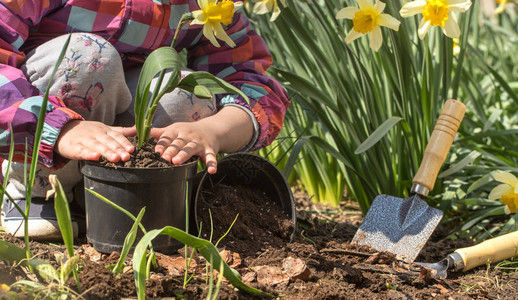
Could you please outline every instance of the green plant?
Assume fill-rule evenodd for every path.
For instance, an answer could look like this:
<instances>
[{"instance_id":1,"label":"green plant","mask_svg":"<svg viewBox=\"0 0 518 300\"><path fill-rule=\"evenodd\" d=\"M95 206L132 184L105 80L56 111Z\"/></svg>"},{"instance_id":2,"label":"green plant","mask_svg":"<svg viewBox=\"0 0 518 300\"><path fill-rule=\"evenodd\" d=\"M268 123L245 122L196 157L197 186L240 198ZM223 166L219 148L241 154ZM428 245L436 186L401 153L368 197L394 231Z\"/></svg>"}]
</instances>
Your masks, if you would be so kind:
<instances>
[{"instance_id":1,"label":"green plant","mask_svg":"<svg viewBox=\"0 0 518 300\"><path fill-rule=\"evenodd\" d=\"M207 240L195 237L179 229L169 226L160 229L152 230L143 236L135 248L133 256L133 265L135 276L135 280L137 288L137 294L139 299L145 299L145 282L147 275L146 265L147 249L152 240L159 235L167 235L195 249L213 266L223 266L223 272L219 272L232 284L237 288L243 291L258 297L266 297L270 298L275 296L248 286L242 282L239 273L235 270L229 267L222 259L217 249L212 243Z\"/></svg>"},{"instance_id":2,"label":"green plant","mask_svg":"<svg viewBox=\"0 0 518 300\"><path fill-rule=\"evenodd\" d=\"M316 153L311 156L316 166L310 169L301 165L296 167L298 174L309 173L318 174L317 168L332 170L327 177L335 192L343 182L340 176L344 178L350 197L358 201L364 213L376 195L383 193L403 196L408 194L412 178L419 164L436 116L444 100L457 94L458 86L456 77L461 64L454 65L452 41L437 31L432 32L422 41L417 36L417 23L402 19L398 32L388 30L384 32L386 40L378 52L373 52L364 38L348 45L344 43L345 33L351 29L351 23L335 19L336 13L351 1L330 0L304 2L290 1L273 24L263 18L252 16L257 22L260 33L267 41L277 63L271 72L276 77L285 82L294 104L306 120L299 124L305 135L318 137L319 143L306 143L307 151ZM385 13L396 16L401 7L400 1L387 1ZM333 150L333 159L329 159L325 154L324 144ZM310 185L316 175L308 175L303 185ZM469 23L469 13L460 18L461 24ZM339 168L331 166L336 159L342 164ZM359 148L366 141L370 147ZM385 135L372 135L382 131ZM463 24L463 35L467 33ZM311 165L303 160L303 164Z\"/></svg>"},{"instance_id":3,"label":"green plant","mask_svg":"<svg viewBox=\"0 0 518 300\"><path fill-rule=\"evenodd\" d=\"M61 234L67 250L68 255L68 259L61 271L60 278L60 282L63 286L71 271L75 279L78 290L81 291L81 286L79 280L77 267L80 257L75 255L73 247L73 225L67 198L59 180L56 175L52 174L49 177L49 181L54 191L54 203L56 215Z\"/></svg>"},{"instance_id":4,"label":"green plant","mask_svg":"<svg viewBox=\"0 0 518 300\"><path fill-rule=\"evenodd\" d=\"M28 181L25 185L26 194L25 201L25 210L23 214L24 222L24 239L27 260L31 258L29 243L28 228L28 219L32 195L32 190L34 183L39 153L39 150L41 143L43 129L46 113L46 109L41 109L39 113L38 120L33 143L31 160ZM54 78L55 75L64 57L70 41L71 36L70 33L61 50L60 54L55 64L50 78ZM48 84L40 107L46 108L47 106L50 88L52 81L50 80ZM25 161L24 178L27 178L27 163ZM27 151L25 157L27 160Z\"/></svg>"},{"instance_id":5,"label":"green plant","mask_svg":"<svg viewBox=\"0 0 518 300\"><path fill-rule=\"evenodd\" d=\"M495 171L507 171L518 175L518 153L513 145L518 143L516 110L518 110L518 84L516 77L518 58L514 54L518 49L517 43L518 39L515 29L517 18L516 13L504 13L497 16L494 21L479 17L480 22L472 22L470 26L473 33L468 38L464 67L462 71L461 90L467 100L467 114L464 119L458 143L460 147L453 156L457 163L451 165L452 173L444 172L444 180L443 193L437 197L441 199L441 208L447 212L446 221L456 224L455 230L462 237L466 236L481 241L487 238L518 230L518 215L514 213L508 214L502 202L488 200L489 193L498 183L492 178ZM474 3L474 15L481 15L479 4Z\"/></svg>"},{"instance_id":6,"label":"green plant","mask_svg":"<svg viewBox=\"0 0 518 300\"><path fill-rule=\"evenodd\" d=\"M22 280L16 282L9 286L9 290L18 289L21 291L16 292L17 296L22 296L29 299L47 298L52 299L57 299L61 297L67 297L71 299L79 298L79 295L65 284L71 274L73 274L81 260L79 256L71 256L68 260L61 259L61 267L57 270L48 262L33 258L27 259L25 250L13 244L0 240L0 259L6 262L14 264L34 270L34 274L38 275L38 281Z\"/></svg>"},{"instance_id":7,"label":"green plant","mask_svg":"<svg viewBox=\"0 0 518 300\"><path fill-rule=\"evenodd\" d=\"M139 140L139 146L148 141L154 115L161 97L165 94L179 88L193 94L202 99L209 99L215 94L228 93L232 93L240 95L249 103L248 97L242 91L223 80L207 72L203 72L199 71L191 73L182 79L180 70L182 61L179 54L174 48L180 29L185 25L195 20L195 16L191 11L184 14L180 20L170 47L162 47L155 50L146 58L139 77L135 98L135 123ZM151 81L158 75L158 79L153 92L150 92ZM170 70L168 80L162 85L165 75L168 70Z\"/></svg>"},{"instance_id":8,"label":"green plant","mask_svg":"<svg viewBox=\"0 0 518 300\"><path fill-rule=\"evenodd\" d=\"M86 188L85 190L93 194L99 199L109 205L123 213L134 221L134 223L127 235L124 242L120 257L115 265L111 266L113 273L118 274L122 273L123 269L125 265L125 261L130 250L133 245L136 238L137 232L137 228L140 228L144 235L148 232L141 223L141 220L145 212L145 207L141 209L137 217L136 217L128 211L122 207L103 196L96 192L90 189ZM146 267L147 273L148 275L152 265L156 267L157 265L154 253L152 246L150 246L151 250L149 256Z\"/></svg>"}]
</instances>

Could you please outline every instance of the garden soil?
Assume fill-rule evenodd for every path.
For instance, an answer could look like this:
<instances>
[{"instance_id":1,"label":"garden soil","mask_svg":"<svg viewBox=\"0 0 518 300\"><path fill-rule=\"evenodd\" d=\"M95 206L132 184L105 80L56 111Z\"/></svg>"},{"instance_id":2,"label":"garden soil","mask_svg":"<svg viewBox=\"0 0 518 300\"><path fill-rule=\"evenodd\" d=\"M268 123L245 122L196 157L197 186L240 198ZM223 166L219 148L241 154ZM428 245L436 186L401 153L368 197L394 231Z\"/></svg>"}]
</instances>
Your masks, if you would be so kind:
<instances>
[{"instance_id":1,"label":"garden soil","mask_svg":"<svg viewBox=\"0 0 518 300\"><path fill-rule=\"evenodd\" d=\"M295 229L291 218L275 203L261 191L239 187L217 186L203 194L197 211L198 221L202 222L201 236L216 243L224 260L239 273L246 284L274 295L280 299L507 299L518 299L518 273L516 269L507 270L494 264L480 267L465 273L450 273L448 279L433 279L431 270L396 260L393 254L383 252L379 253L368 247L349 243L363 220L358 207L351 203L344 203L338 208L313 204L310 197L303 192L295 191L294 195L297 212L297 223ZM131 257L127 261L123 274L113 275L107 266L114 264L119 257L117 253L100 253L87 243L85 236L75 240L75 251L82 259L79 277L82 289L78 293L85 299L136 299L136 294ZM216 271L210 276L203 257L194 253L188 272L192 279L184 286L185 263L183 247L174 255L156 254L158 268L152 269L146 290L148 298L206 299L209 288L207 281L218 276ZM443 225L438 227L416 261L431 262L439 261L458 248L472 245L471 240L450 238L449 229ZM39 243L32 241L30 245L32 254L53 264L56 269L60 267L57 257L67 252L62 244ZM20 280L37 280L26 269L0 261L0 283L9 285ZM238 291L223 278L218 299L254 299L249 295ZM23 241L1 232L0 238L23 248ZM73 279L69 279L67 285L72 289L77 289ZM157 160L149 156L151 162Z\"/></svg>"},{"instance_id":2,"label":"garden soil","mask_svg":"<svg viewBox=\"0 0 518 300\"><path fill-rule=\"evenodd\" d=\"M450 273L448 279L443 280L432 278L429 270L399 262L389 253L377 253L367 247L349 243L362 220L357 207L344 205L338 209L312 204L309 197L303 193L295 192L298 215L297 230L293 240L289 242L290 219L273 203L260 192L241 187L232 189L221 187L213 190L214 201L209 200L213 218L213 242L226 232L234 220L236 213L240 214L229 232L220 242L218 246L227 263L237 270L247 284L286 299L463 299L515 299L518 295L518 273L509 272L494 265L480 267L465 273ZM130 259L123 274L115 277L106 266L115 263L118 258L117 253L103 254L97 252L83 240L77 240L76 251L83 259L83 268L79 275L82 287L82 296L87 299L112 299L135 298L136 293ZM147 295L151 298L171 297L193 299L205 299L208 288L206 270L203 258L195 254L189 272L195 276L183 289L184 259L180 254L168 256L157 254L158 268L151 272L151 278L147 283ZM448 230L443 226L438 228L419 256L417 261L436 262L458 248L472 245L471 241L462 239L450 240L447 236ZM31 242L32 253L40 259L49 261L59 268L54 254L65 252L65 248L60 245ZM18 280L31 278L23 269L0 262L0 282L10 284ZM223 280L219 294L219 299L253 299L250 295L235 290L227 281ZM21 246L23 241L4 234L0 238ZM69 286L74 288L74 280L68 280Z\"/></svg>"}]
</instances>

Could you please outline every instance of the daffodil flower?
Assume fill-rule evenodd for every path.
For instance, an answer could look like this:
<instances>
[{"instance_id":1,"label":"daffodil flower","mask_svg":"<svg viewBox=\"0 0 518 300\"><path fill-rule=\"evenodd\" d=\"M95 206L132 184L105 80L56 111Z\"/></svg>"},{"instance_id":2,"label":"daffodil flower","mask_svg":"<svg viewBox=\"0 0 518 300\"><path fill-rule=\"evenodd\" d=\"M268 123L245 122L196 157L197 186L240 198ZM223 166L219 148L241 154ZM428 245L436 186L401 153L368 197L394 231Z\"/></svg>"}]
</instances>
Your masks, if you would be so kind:
<instances>
[{"instance_id":1,"label":"daffodil flower","mask_svg":"<svg viewBox=\"0 0 518 300\"><path fill-rule=\"evenodd\" d=\"M222 25L229 25L232 21L235 12L242 7L243 3L242 1L234 2L230 0L224 0L220 1L216 0L198 0L198 4L201 9L191 12L194 19L191 23L193 25L203 25L203 34L215 47L221 47L217 40L217 39L222 40L227 43L231 47L235 47L235 44L232 40L226 33Z\"/></svg>"},{"instance_id":2,"label":"daffodil flower","mask_svg":"<svg viewBox=\"0 0 518 300\"><path fill-rule=\"evenodd\" d=\"M378 51L381 46L383 39L380 26L384 26L397 31L399 28L400 22L390 15L382 13L386 4L377 0L374 5L371 0L357 0L359 8L351 6L341 9L336 16L337 19L352 19L353 23L353 27L345 38L345 42L348 44L360 37L370 32L370 48L375 51Z\"/></svg>"},{"instance_id":3,"label":"daffodil flower","mask_svg":"<svg viewBox=\"0 0 518 300\"><path fill-rule=\"evenodd\" d=\"M440 26L442 29L445 35L451 38L458 38L461 32L457 22L455 12L465 12L471 5L471 0L417 0L412 2L407 3L401 8L400 13L402 17L406 17L413 16L420 13L424 16L420 23L418 31L419 38L423 39L432 26Z\"/></svg>"},{"instance_id":4,"label":"daffodil flower","mask_svg":"<svg viewBox=\"0 0 518 300\"><path fill-rule=\"evenodd\" d=\"M258 14L265 14L270 12L273 11L270 21L272 22L277 18L281 11L278 5L278 1L276 0L258 0L254 5L253 9L253 13ZM280 1L285 8L286 6L286 0L280 0Z\"/></svg>"},{"instance_id":5,"label":"daffodil flower","mask_svg":"<svg viewBox=\"0 0 518 300\"><path fill-rule=\"evenodd\" d=\"M518 179L512 174L508 172L501 171L497 171L494 175L495 180L503 183L493 188L488 197L489 200L494 200L501 199L503 203L507 206L509 213L513 212L514 213L518 211Z\"/></svg>"}]
</instances>

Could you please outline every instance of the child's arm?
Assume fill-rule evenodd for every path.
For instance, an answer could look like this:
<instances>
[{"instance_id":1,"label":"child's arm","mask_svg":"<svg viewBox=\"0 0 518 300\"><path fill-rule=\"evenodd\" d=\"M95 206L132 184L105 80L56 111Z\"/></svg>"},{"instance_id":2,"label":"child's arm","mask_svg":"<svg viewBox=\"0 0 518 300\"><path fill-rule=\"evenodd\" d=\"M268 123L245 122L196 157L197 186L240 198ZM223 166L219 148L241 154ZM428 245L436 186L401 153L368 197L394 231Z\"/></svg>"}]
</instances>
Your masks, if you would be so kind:
<instances>
[{"instance_id":1,"label":"child's arm","mask_svg":"<svg viewBox=\"0 0 518 300\"><path fill-rule=\"evenodd\" d=\"M19 50L29 35L29 27L35 25L48 13L63 5L61 0L40 1L36 0L18 0L6 3L5 1L0 2L0 131L0 153L1 157L7 157L11 140L11 134L14 133L15 161L23 161L27 142L29 156L32 152L32 147L37 123L43 97L38 89L32 85L19 68L25 58L25 54ZM98 122L78 121L84 119L65 105L58 97L50 96L48 100L47 111L43 130L41 146L39 150L39 162L51 168L58 168L71 159L98 159L101 155L112 161L127 160L133 148L126 139L121 139L121 129L110 127Z\"/></svg>"},{"instance_id":2,"label":"child's arm","mask_svg":"<svg viewBox=\"0 0 518 300\"><path fill-rule=\"evenodd\" d=\"M8 155L12 132L14 135L15 160L23 161L25 152L25 145L27 141L29 154L32 153L32 147L39 113L43 97L38 89L31 85L19 68L25 58L25 54L19 50L29 33L29 27L39 21L42 16L61 4L61 1L56 0L48 1L45 6L43 1L20 0L7 2L3 1L0 4L0 131L0 154L4 159ZM55 161L54 148L60 130L65 124L74 119L82 119L80 115L67 108L58 97L48 97L47 114L43 131L41 146L39 150L39 162L49 167L57 167L66 160Z\"/></svg>"},{"instance_id":3,"label":"child's arm","mask_svg":"<svg viewBox=\"0 0 518 300\"><path fill-rule=\"evenodd\" d=\"M290 103L286 91L276 80L266 74L266 70L272 63L272 58L264 41L256 32L250 29L248 19L241 13L235 13L232 24L226 28L226 32L234 41L237 46L233 49L220 40L221 47L215 47L204 37L200 37L201 25L189 26L184 39L179 43L188 49L188 68L199 71L207 71L221 78L242 90L250 98L250 105L237 95L217 95L217 101L218 108L234 105L241 108L249 114L254 124L254 135L248 146L244 150L255 150L270 144L279 133L282 127L286 111Z\"/></svg>"},{"instance_id":4,"label":"child's arm","mask_svg":"<svg viewBox=\"0 0 518 300\"><path fill-rule=\"evenodd\" d=\"M252 137L254 132L253 123L249 115L243 109L233 106L225 106L214 115L207 117L195 122L181 122L175 123L165 128L155 128L151 130L151 135L159 140L156 150L161 153L163 158L177 165L185 162L192 156L199 156L207 165L208 172L212 174L216 172L217 168L216 154L220 152L234 152L242 149L248 144Z\"/></svg>"},{"instance_id":5,"label":"child's arm","mask_svg":"<svg viewBox=\"0 0 518 300\"><path fill-rule=\"evenodd\" d=\"M162 157L178 165L193 155L199 155L207 164L209 173L214 173L216 169L216 153L221 152L248 151L258 149L270 144L281 130L285 114L290 102L284 89L278 82L269 76L265 72L272 62L271 56L262 38L249 28L249 21L239 12L226 32L232 37L236 44L236 48L231 48L221 41L222 47L214 47L204 36L199 39L201 26L190 26L184 38L180 43L180 48L184 47L188 48L188 67L198 71L207 71L224 79L240 89L251 99L249 104L242 98L236 95L217 95L218 112L213 116L191 123L177 123L164 128L152 130L152 135L160 141L156 151L163 153Z\"/></svg>"}]
</instances>

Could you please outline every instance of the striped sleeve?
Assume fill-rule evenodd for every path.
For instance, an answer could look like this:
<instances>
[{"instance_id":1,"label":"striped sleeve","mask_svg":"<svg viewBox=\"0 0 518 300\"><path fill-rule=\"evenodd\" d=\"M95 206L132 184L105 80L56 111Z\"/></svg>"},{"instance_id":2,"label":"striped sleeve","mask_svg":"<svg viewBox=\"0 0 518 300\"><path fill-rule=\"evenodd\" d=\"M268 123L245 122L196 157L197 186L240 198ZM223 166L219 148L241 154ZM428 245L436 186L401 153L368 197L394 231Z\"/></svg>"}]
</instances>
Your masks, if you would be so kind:
<instances>
[{"instance_id":1,"label":"striped sleeve","mask_svg":"<svg viewBox=\"0 0 518 300\"><path fill-rule=\"evenodd\" d=\"M14 139L15 161L23 161L27 142L29 157L32 152L37 124L43 98L40 94L39 90L30 84L23 74L18 68L25 58L25 53L18 51L28 37L30 26L39 22L43 16L53 9L61 5L61 0L38 1L34 0L13 0L9 1L0 1L0 53L0 156L5 158L8 156L12 135ZM46 109L47 113L44 124L42 142L39 151L39 162L51 168L60 168L67 160L54 156L54 147L61 128L69 121L73 119L81 119L80 115L65 107L64 103L58 97L49 97Z\"/></svg>"}]
</instances>

